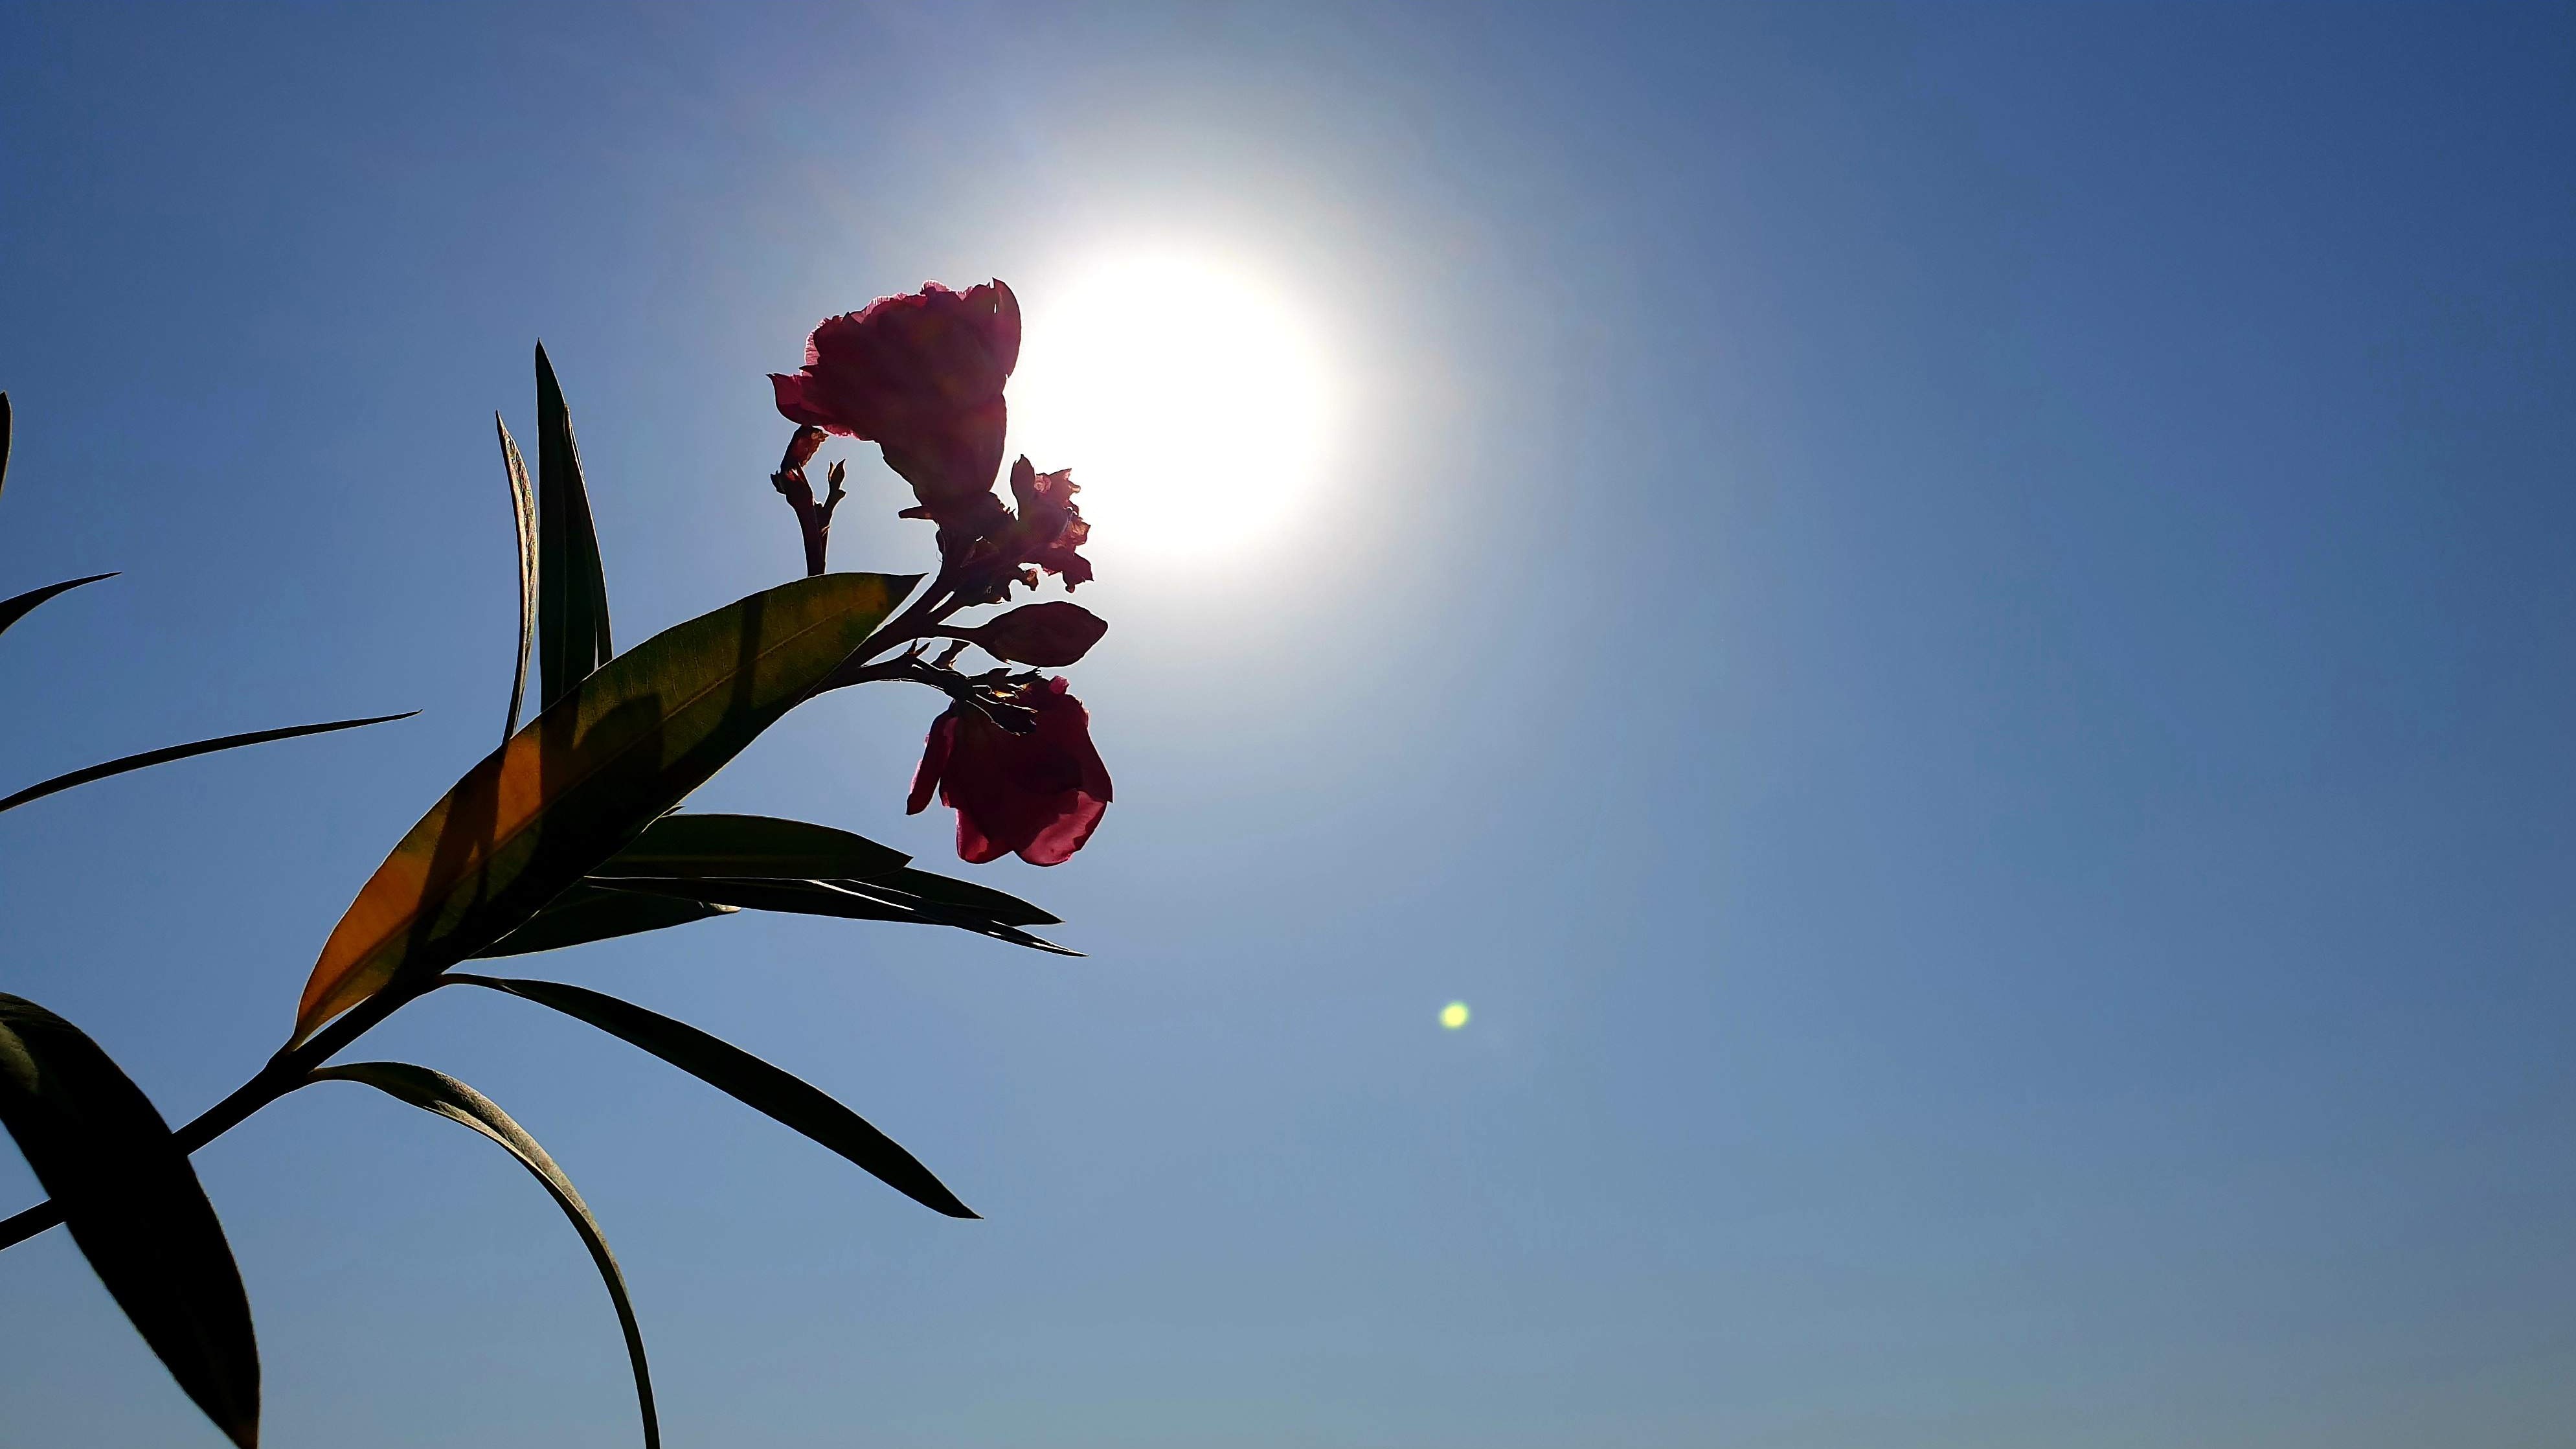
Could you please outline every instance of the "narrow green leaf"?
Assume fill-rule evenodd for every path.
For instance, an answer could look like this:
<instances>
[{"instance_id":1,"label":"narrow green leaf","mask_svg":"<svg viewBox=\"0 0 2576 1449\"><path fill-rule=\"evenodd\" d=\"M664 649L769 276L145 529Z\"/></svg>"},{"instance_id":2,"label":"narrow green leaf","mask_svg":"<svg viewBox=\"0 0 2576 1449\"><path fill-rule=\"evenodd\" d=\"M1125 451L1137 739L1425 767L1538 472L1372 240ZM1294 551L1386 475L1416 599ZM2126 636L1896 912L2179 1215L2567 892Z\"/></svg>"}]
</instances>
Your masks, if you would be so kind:
<instances>
[{"instance_id":1,"label":"narrow green leaf","mask_svg":"<svg viewBox=\"0 0 2576 1449\"><path fill-rule=\"evenodd\" d=\"M297 1014L296 1043L397 978L430 975L498 941L635 838L810 693L869 634L917 579L836 572L769 589L666 630L590 676L466 774L400 841L343 916L313 967Z\"/></svg>"},{"instance_id":2,"label":"narrow green leaf","mask_svg":"<svg viewBox=\"0 0 2576 1449\"><path fill-rule=\"evenodd\" d=\"M181 1148L148 1098L98 1046L67 1021L23 998L0 993L0 1116L102 1283L187 1394L235 1444L251 1449L258 1440L260 1366L246 1295L222 1228Z\"/></svg>"},{"instance_id":3,"label":"narrow green leaf","mask_svg":"<svg viewBox=\"0 0 2576 1449\"><path fill-rule=\"evenodd\" d=\"M701 1030L602 993L554 982L493 978L456 973L449 979L514 994L571 1015L662 1058L828 1148L920 1203L953 1218L977 1217L908 1152L845 1107L806 1082Z\"/></svg>"},{"instance_id":4,"label":"narrow green leaf","mask_svg":"<svg viewBox=\"0 0 2576 1449\"><path fill-rule=\"evenodd\" d=\"M59 1209L49 1200L19 1211L0 1221L0 1249L4 1249L46 1230L62 1221Z\"/></svg>"},{"instance_id":5,"label":"narrow green leaf","mask_svg":"<svg viewBox=\"0 0 2576 1449\"><path fill-rule=\"evenodd\" d=\"M1001 924L1016 926L1059 924L1060 918L1016 897L988 887L908 867L910 856L855 834L823 825L763 816L686 813L656 820L636 841L591 873L594 878L729 879L771 879L792 881L864 881Z\"/></svg>"},{"instance_id":6,"label":"narrow green leaf","mask_svg":"<svg viewBox=\"0 0 2576 1449\"><path fill-rule=\"evenodd\" d=\"M470 1128L509 1151L545 1187L585 1243L608 1291L623 1330L635 1383L646 1449L658 1449L660 1436L646 1353L622 1271L593 1214L551 1155L498 1106L462 1081L425 1068L395 1062L367 1062L319 1069L311 1074L311 1080L347 1080L373 1086L400 1100Z\"/></svg>"},{"instance_id":7,"label":"narrow green leaf","mask_svg":"<svg viewBox=\"0 0 2576 1449\"><path fill-rule=\"evenodd\" d=\"M154 750L98 764L43 781L0 799L1 812L57 792L107 777L189 757L278 740L365 726L412 717L418 710L398 714L275 729L226 736Z\"/></svg>"},{"instance_id":8,"label":"narrow green leaf","mask_svg":"<svg viewBox=\"0 0 2576 1449\"><path fill-rule=\"evenodd\" d=\"M975 912L941 904L868 880L690 879L619 878L618 888L765 911L855 919L892 921L952 927L1053 954L1079 956L1076 952Z\"/></svg>"},{"instance_id":9,"label":"narrow green leaf","mask_svg":"<svg viewBox=\"0 0 2576 1449\"><path fill-rule=\"evenodd\" d=\"M653 822L634 842L591 872L593 877L731 877L807 879L829 877L870 878L901 870L911 857L852 833L825 826L763 816L689 813L669 815Z\"/></svg>"},{"instance_id":10,"label":"narrow green leaf","mask_svg":"<svg viewBox=\"0 0 2576 1449\"><path fill-rule=\"evenodd\" d=\"M1062 924L1061 918L1018 898L986 886L916 869L905 869L867 880L871 886L881 886L916 895L930 902L974 912L1006 925L1023 926Z\"/></svg>"},{"instance_id":11,"label":"narrow green leaf","mask_svg":"<svg viewBox=\"0 0 2576 1449\"><path fill-rule=\"evenodd\" d=\"M614 655L602 565L569 412L548 357L540 343L535 354L538 399L539 629L541 704L548 709Z\"/></svg>"},{"instance_id":12,"label":"narrow green leaf","mask_svg":"<svg viewBox=\"0 0 2576 1449\"><path fill-rule=\"evenodd\" d=\"M738 908L679 897L601 888L585 884L572 887L552 901L531 920L473 956L479 960L557 949L676 926L735 912Z\"/></svg>"},{"instance_id":13,"label":"narrow green leaf","mask_svg":"<svg viewBox=\"0 0 2576 1449\"><path fill-rule=\"evenodd\" d=\"M85 584L116 576L115 571L73 579L35 589L0 602L0 632L4 632L16 622L37 607L54 597Z\"/></svg>"},{"instance_id":14,"label":"narrow green leaf","mask_svg":"<svg viewBox=\"0 0 2576 1449\"><path fill-rule=\"evenodd\" d=\"M530 657L533 651L538 610L539 563L537 541L537 504L521 454L497 411L495 420L511 497L516 542L519 603L519 631L512 690L504 736L505 740L517 731L524 701Z\"/></svg>"}]
</instances>

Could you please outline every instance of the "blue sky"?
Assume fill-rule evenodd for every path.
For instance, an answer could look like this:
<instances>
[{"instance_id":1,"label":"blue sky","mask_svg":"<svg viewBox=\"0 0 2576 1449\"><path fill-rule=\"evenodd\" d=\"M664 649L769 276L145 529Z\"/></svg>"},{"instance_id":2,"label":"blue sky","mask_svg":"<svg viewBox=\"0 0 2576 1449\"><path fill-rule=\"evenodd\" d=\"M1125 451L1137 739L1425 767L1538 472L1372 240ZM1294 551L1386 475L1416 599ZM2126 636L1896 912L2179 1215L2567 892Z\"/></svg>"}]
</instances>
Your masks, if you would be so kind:
<instances>
[{"instance_id":1,"label":"blue sky","mask_svg":"<svg viewBox=\"0 0 2576 1449\"><path fill-rule=\"evenodd\" d=\"M661 1064L517 1001L429 999L360 1050L453 1071L512 1109L581 1183L628 1267L674 1443L931 1446L2551 1445L2576 1413L2576 1069L2570 1069L2576 806L2576 412L2576 12L2563 8L164 8L0 9L0 376L20 424L0 517L0 593L114 567L0 640L0 784L201 733L418 707L414 721L131 775L0 819L0 982L87 1027L176 1118L194 1114L274 1049L321 938L392 840L495 738L516 623L492 412L529 417L528 346L546 340L580 422L621 644L795 572L766 384L817 318L925 279L1014 281L1036 328L1079 257L1217 255L1303 309L1341 399L1328 471L1269 534L1197 557L1099 536L1102 649L1072 672L1120 791L1095 843L1067 867L983 874L1064 914L1078 963L896 928L748 916L524 963L701 1023L830 1089L911 1148L989 1220L948 1222ZM635 1436L614 1321L575 1239L519 1169L469 1135L348 1087L288 1099L198 1155L258 1314L274 1445L613 1445ZM58 1232L0 1257L0 1443L216 1444ZM879 688L804 708L697 798L848 826L939 862L945 818L899 814L930 701ZM917 568L929 547L863 450L835 562ZM37 1190L0 1154L0 1211Z\"/></svg>"}]
</instances>

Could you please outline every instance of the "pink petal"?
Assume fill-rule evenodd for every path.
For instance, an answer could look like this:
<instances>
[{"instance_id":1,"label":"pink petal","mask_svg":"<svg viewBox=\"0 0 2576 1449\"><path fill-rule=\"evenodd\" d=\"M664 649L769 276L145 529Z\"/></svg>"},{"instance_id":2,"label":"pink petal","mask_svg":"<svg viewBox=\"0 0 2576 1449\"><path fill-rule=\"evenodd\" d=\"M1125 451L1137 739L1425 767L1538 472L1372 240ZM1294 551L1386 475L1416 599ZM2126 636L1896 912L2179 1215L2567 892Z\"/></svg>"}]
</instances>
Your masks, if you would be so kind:
<instances>
[{"instance_id":1,"label":"pink petal","mask_svg":"<svg viewBox=\"0 0 2576 1449\"><path fill-rule=\"evenodd\" d=\"M935 719L926 739L925 751L911 786L906 809L906 814L918 814L927 807L953 754L957 722L953 714L944 713Z\"/></svg>"}]
</instances>

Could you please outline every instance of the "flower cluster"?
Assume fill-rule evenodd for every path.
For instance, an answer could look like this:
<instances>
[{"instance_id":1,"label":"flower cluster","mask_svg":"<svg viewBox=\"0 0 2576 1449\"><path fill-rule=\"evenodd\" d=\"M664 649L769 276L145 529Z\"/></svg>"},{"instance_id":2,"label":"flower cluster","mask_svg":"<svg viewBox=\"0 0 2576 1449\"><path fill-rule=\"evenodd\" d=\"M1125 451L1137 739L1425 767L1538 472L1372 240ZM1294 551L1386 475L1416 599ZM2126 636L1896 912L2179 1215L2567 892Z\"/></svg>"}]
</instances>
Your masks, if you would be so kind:
<instances>
[{"instance_id":1,"label":"flower cluster","mask_svg":"<svg viewBox=\"0 0 2576 1449\"><path fill-rule=\"evenodd\" d=\"M952 702L933 723L908 804L916 814L934 797L957 812L957 852L979 864L1012 852L1038 866L1062 863L1087 841L1112 798L1109 776L1089 738L1089 715L1061 680L1036 671L1074 664L1103 635L1106 622L1069 600L1028 604L971 627L950 620L961 609L1006 602L1014 586L1034 590L1049 573L1071 590L1094 576L1080 551L1089 535L1069 469L1042 473L1024 456L1010 467L1010 502L997 495L1007 426L1005 388L1021 349L1018 299L997 280L960 292L934 283L822 322L812 331L800 371L771 376L778 411L798 426L771 481L797 513L810 574L823 572L831 514L845 494L843 464L831 466L828 497L817 502L804 471L831 434L876 443L889 467L909 484L915 502L897 515L934 523L941 566L929 589L864 651L848 681L901 678L940 687ZM969 644L1006 666L973 676L952 667ZM938 658L924 657L933 638L954 641ZM905 652L881 663L872 658L896 647Z\"/></svg>"}]
</instances>

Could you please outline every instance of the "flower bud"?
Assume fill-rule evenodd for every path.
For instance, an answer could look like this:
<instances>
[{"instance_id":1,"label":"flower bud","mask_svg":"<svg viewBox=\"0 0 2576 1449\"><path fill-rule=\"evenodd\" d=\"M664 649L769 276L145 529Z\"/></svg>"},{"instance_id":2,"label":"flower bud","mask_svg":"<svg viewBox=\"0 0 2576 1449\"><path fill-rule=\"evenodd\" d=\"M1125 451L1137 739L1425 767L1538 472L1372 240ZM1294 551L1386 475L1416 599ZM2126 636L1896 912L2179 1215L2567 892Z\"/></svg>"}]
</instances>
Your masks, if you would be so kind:
<instances>
[{"instance_id":1,"label":"flower bud","mask_svg":"<svg viewBox=\"0 0 2576 1449\"><path fill-rule=\"evenodd\" d=\"M813 458L828 435L823 428L804 424L793 434L782 458L779 473L799 472Z\"/></svg>"},{"instance_id":2,"label":"flower bud","mask_svg":"<svg viewBox=\"0 0 2576 1449\"><path fill-rule=\"evenodd\" d=\"M998 659L1045 668L1059 668L1077 663L1106 632L1107 623L1080 605L1063 600L1019 606L976 628L958 631Z\"/></svg>"}]
</instances>

